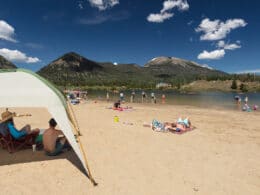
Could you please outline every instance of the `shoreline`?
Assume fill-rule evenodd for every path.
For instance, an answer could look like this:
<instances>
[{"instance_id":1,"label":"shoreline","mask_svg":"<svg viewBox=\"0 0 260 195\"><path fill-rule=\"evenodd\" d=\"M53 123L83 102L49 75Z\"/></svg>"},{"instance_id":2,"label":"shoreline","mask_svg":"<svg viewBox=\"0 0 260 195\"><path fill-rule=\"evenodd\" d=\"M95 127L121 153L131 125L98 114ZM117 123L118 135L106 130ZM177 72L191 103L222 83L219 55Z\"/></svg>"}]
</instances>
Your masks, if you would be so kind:
<instances>
[{"instance_id":1,"label":"shoreline","mask_svg":"<svg viewBox=\"0 0 260 195\"><path fill-rule=\"evenodd\" d=\"M243 112L248 113L244 111L242 111L243 104L238 105L234 103L233 106L234 106L233 108L231 107L215 105L207 105L209 106L202 105L204 106L198 105L194 105L180 104L164 103L164 104L160 102L155 104L150 102L143 103L141 102L135 102L131 103L131 102L126 101L122 103L123 107L128 104L131 105L142 106L149 107L153 107L153 106L157 107L161 106L163 107L170 106L183 107L193 109L203 109L207 110L209 109L213 109L221 111L228 111L239 112ZM114 102L112 101L107 102L104 98L102 99L88 98L85 103L84 100L78 105L83 104L97 102L98 104L98 102L110 104L111 108L112 107ZM260 108L257 109L259 110L253 110L249 113L260 113Z\"/></svg>"}]
</instances>

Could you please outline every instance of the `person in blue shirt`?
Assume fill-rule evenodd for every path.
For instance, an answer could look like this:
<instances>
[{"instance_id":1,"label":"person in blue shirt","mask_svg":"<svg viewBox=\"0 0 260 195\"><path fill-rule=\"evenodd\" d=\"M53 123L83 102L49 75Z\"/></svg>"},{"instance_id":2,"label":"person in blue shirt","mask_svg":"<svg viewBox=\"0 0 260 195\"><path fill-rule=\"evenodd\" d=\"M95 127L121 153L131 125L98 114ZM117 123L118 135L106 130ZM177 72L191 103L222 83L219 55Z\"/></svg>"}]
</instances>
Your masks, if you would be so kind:
<instances>
[{"instance_id":1,"label":"person in blue shirt","mask_svg":"<svg viewBox=\"0 0 260 195\"><path fill-rule=\"evenodd\" d=\"M17 114L8 111L8 109L7 108L6 112L2 113L2 121L0 122L4 122L6 123L10 133L15 139L19 139L29 134L33 134L31 133L37 134L41 131L38 129L31 130L31 126L27 124L20 130L18 130L15 126L13 118Z\"/></svg>"}]
</instances>

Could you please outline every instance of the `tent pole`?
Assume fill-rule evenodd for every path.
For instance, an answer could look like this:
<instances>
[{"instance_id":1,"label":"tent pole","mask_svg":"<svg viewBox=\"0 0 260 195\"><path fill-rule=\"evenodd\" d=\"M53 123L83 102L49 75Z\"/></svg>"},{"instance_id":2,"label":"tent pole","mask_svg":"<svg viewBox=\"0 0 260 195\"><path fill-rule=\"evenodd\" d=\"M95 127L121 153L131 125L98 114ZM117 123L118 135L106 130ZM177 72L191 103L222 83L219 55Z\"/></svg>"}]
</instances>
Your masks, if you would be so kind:
<instances>
[{"instance_id":1,"label":"tent pole","mask_svg":"<svg viewBox=\"0 0 260 195\"><path fill-rule=\"evenodd\" d=\"M89 177L91 181L94 186L98 185L94 179L91 173L88 163L85 151L84 150L82 143L79 136L77 136L77 140L80 146L80 148L84 158L85 165L87 169ZM70 108L70 103L68 103L69 105L69 113L68 113L71 119L72 125L75 131L79 133L77 134L80 135L80 132L78 128L78 123L76 126L75 121L76 123L75 119L75 115L71 107Z\"/></svg>"},{"instance_id":2,"label":"tent pole","mask_svg":"<svg viewBox=\"0 0 260 195\"><path fill-rule=\"evenodd\" d=\"M88 171L89 177L91 181L94 186L97 186L98 184L94 179L90 171L90 170L87 159L85 151L84 151L82 143L79 137L78 138L78 142L80 146L81 150L82 151L85 163L85 165Z\"/></svg>"},{"instance_id":3,"label":"tent pole","mask_svg":"<svg viewBox=\"0 0 260 195\"><path fill-rule=\"evenodd\" d=\"M82 135L79 129L79 127L76 119L75 114L70 104L70 102L67 102L69 110L69 112L68 112L71 119L71 121L73 121L74 128L76 129L77 135L77 136L81 136Z\"/></svg>"}]
</instances>

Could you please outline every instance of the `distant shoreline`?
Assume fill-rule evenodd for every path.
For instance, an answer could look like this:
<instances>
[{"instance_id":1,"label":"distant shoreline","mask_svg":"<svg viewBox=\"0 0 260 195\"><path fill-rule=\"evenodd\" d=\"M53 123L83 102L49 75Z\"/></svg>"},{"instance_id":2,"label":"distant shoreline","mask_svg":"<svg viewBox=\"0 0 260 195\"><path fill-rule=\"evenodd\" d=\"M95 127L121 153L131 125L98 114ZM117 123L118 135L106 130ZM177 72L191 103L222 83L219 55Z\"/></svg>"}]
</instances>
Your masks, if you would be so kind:
<instances>
[{"instance_id":1,"label":"distant shoreline","mask_svg":"<svg viewBox=\"0 0 260 195\"><path fill-rule=\"evenodd\" d=\"M255 92L260 92L260 82L254 81L256 82L245 82L237 81L238 85L242 83L246 85L247 89L246 91L239 90L239 85L237 90L231 89L232 80L221 81L219 80L214 81L198 80L188 84L182 85L179 90L177 87L165 88L141 88L135 87L137 88L132 88L124 86L72 86L58 86L60 89L65 90L63 89L73 90L77 89L84 90L102 90L111 91L132 90L170 90L183 93L198 92L205 92L209 91L214 92L234 92L238 93Z\"/></svg>"}]
</instances>

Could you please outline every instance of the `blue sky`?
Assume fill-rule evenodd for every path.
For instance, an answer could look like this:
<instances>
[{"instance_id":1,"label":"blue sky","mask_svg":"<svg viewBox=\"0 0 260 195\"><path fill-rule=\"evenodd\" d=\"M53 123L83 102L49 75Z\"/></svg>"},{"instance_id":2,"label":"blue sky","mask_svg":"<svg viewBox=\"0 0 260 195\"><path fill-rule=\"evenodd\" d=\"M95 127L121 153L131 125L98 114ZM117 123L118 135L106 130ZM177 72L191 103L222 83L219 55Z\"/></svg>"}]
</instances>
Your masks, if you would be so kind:
<instances>
[{"instance_id":1,"label":"blue sky","mask_svg":"<svg viewBox=\"0 0 260 195\"><path fill-rule=\"evenodd\" d=\"M27 68L36 71L67 52L74 51L90 59L101 62L107 61L121 63L135 63L142 66L154 57L163 56L171 56L185 59L208 65L214 68L228 72L234 72L253 71L260 72L260 64L259 60L260 50L260 1L236 0L223 1L219 0L92 0L23 0L1 1L0 12L0 54L13 62L19 67Z\"/></svg>"}]
</instances>

